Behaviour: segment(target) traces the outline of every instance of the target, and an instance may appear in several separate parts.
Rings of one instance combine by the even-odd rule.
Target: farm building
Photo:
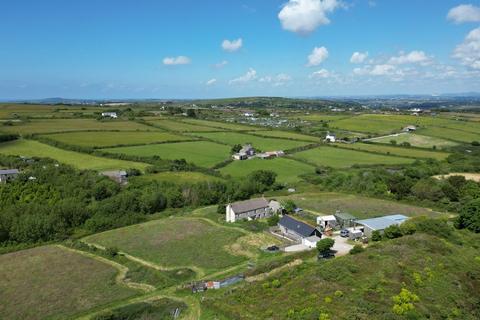
[[[118,183],[122,184],[126,184],[127,182],[127,172],[123,170],[118,170],[120,171],[107,171],[101,172],[101,175],[105,176],[109,178]]]
[[[404,132],[412,132],[416,131],[417,127],[416,129],[416,126],[412,125],[408,125],[410,126],[407,126],[404,128],[403,129]]]
[[[276,157],[280,157],[285,155],[284,151],[280,150],[278,151],[270,151],[258,154],[257,155],[258,158],[265,159],[270,159]]]
[[[380,217],[374,218],[355,221],[357,222],[355,223],[364,227],[363,231],[365,236],[370,237],[372,236],[373,231],[378,231],[382,233],[388,227],[394,225],[399,225],[404,222],[409,218],[405,216],[400,214],[391,215]]]
[[[282,233],[287,236],[295,239],[299,240],[313,236],[321,237],[321,232],[314,227],[301,221],[297,220],[293,218],[288,215],[284,215],[280,220],[278,224]]]
[[[336,142],[336,136],[337,135],[328,133],[325,138],[325,141],[330,142]]]
[[[16,178],[19,173],[20,173],[18,169],[6,169],[4,170],[0,170],[0,183],[6,183],[6,182]]]
[[[354,226],[354,222],[358,219],[356,217],[348,213],[344,212],[337,211],[334,215],[340,228],[347,228],[352,227]]]
[[[118,118],[117,113],[115,112],[102,112],[102,117],[107,117],[114,118],[114,119]]]
[[[334,215],[329,215],[325,216],[318,216],[317,219],[317,225],[324,229],[328,226],[329,227],[333,228],[337,226],[338,224],[336,219]]]
[[[240,149],[238,153],[236,153],[231,157],[235,160],[244,160],[249,158],[250,157],[255,155],[255,149],[250,144],[246,144],[248,145],[245,145]]]
[[[264,198],[260,198],[256,199],[252,199],[244,201],[237,202],[227,205],[226,210],[226,222],[234,222],[238,220],[246,219],[251,220],[263,218],[271,216],[272,213],[276,213],[279,206],[279,203],[276,201],[268,201]]]
[[[321,240],[321,238],[315,235],[308,237],[302,239],[302,244],[310,248],[315,248],[317,243],[317,242]]]

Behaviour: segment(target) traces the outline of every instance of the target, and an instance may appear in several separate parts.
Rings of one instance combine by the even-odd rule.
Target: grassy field
[[[431,158],[437,160],[442,160],[446,158],[450,154],[443,152],[439,152],[423,150],[418,149],[414,148],[408,148],[396,146],[381,145],[361,143],[357,143],[353,144],[343,144],[339,147],[355,150],[365,151],[379,153],[404,157],[425,158]]]
[[[422,129],[419,133],[424,135],[461,142],[469,143],[473,141],[480,141],[480,134],[464,131],[453,129],[438,127],[430,127]]]
[[[14,126],[6,126],[4,125],[0,126],[0,132],[4,132],[24,134],[37,133],[60,132],[90,130],[111,130],[130,131],[134,130],[151,131],[155,131],[155,128],[140,124],[135,122],[118,120],[112,120],[100,121],[93,119],[43,119],[39,120],[33,120],[26,122],[19,122],[21,123],[14,122]]]
[[[374,143],[380,143],[389,144],[393,140],[400,144],[406,142],[410,143],[412,146],[416,147],[427,148],[431,148],[435,146],[439,149],[446,148],[458,145],[458,143],[449,140],[433,137],[418,134],[404,133],[396,136],[384,137],[371,139],[370,141]]]
[[[228,146],[206,141],[200,141],[196,142],[191,142],[171,143],[150,145],[112,148],[102,149],[102,150],[107,152],[146,157],[158,156],[163,159],[184,159],[199,166],[210,167],[229,158],[230,150]]]
[[[87,147],[106,147],[122,145],[144,144],[164,142],[173,141],[192,140],[192,138],[166,132],[156,131],[151,132],[139,131],[108,132],[106,131],[90,131],[88,132],[76,132],[53,134],[45,135],[45,137],[56,141],[68,144]]]
[[[141,179],[156,180],[156,181],[169,182],[180,184],[187,183],[194,183],[201,182],[218,181],[223,179],[217,177],[208,175],[198,172],[161,172],[159,173],[146,175],[140,177]]]
[[[323,139],[322,138],[291,132],[287,131],[274,130],[270,131],[252,132],[253,133],[260,136],[270,137],[291,139],[304,141],[316,143],[314,142],[319,142]]]
[[[322,261],[304,262],[301,266],[290,268],[263,281],[243,284],[229,292],[208,291],[202,299],[202,319],[391,319],[459,319],[472,320],[480,318],[478,291],[480,284],[478,277],[467,277],[472,274],[478,275],[478,249],[474,244],[479,239],[478,235],[464,232],[457,236],[462,242],[449,241],[433,236],[421,233],[371,245],[363,253]],[[403,315],[398,315],[393,312],[394,301],[393,297],[399,294],[403,288],[415,294],[419,299],[412,303],[413,311]]]
[[[221,131],[226,129],[217,128],[209,126],[198,125],[180,121],[168,120],[155,120],[151,121],[147,121],[148,123],[166,130],[177,132],[195,132],[216,131]]]
[[[327,122],[339,120],[349,118],[353,116],[349,115],[343,115],[323,114],[311,114],[307,115],[296,115],[291,117],[291,118],[304,120],[311,121],[320,121]]]
[[[202,219],[188,218],[165,218],[114,230],[90,236],[85,239],[87,242],[94,243],[109,247],[116,247],[129,254],[166,267],[187,267],[192,266],[203,269],[207,272],[214,271],[234,265],[244,261],[244,257],[232,255],[225,248],[233,243],[244,234],[235,229],[216,226]]]
[[[47,318],[64,319],[76,313],[88,310],[94,307],[103,305],[116,300],[123,299],[136,294],[137,292],[115,283],[115,277],[118,271],[112,267],[106,264],[55,246],[45,246],[32,249],[20,251],[8,254],[0,255],[0,318],[13,320],[18,319],[43,319]]]
[[[10,104],[0,104],[0,119],[5,119],[12,118],[18,116],[37,116],[41,115],[42,116],[47,115],[54,112],[59,107],[48,105],[32,105]]]
[[[308,144],[308,142],[295,141],[291,140],[271,138],[264,138],[247,134],[240,133],[234,132],[213,132],[211,133],[195,133],[195,136],[199,136],[226,144],[230,145],[251,143],[253,147],[265,151],[282,150],[286,150],[302,146]]]
[[[285,183],[292,183],[300,180],[299,175],[314,173],[314,168],[307,164],[290,159],[284,158],[277,158],[269,160],[256,159],[240,161],[235,161],[220,169],[220,173],[236,177],[243,177],[256,170],[270,170],[277,173],[277,181]]]
[[[361,219],[381,216],[391,214],[403,214],[410,217],[422,215],[433,216],[439,216],[444,214],[433,211],[429,209],[401,203],[397,202],[341,193],[323,192],[306,192],[308,193],[295,194],[280,198],[285,200],[289,199],[293,200],[296,204],[304,209],[308,209],[323,215],[328,215],[333,214],[338,210],[350,213]]]
[[[61,149],[32,140],[19,140],[0,144],[0,153],[4,154],[31,157],[41,157],[54,159],[61,163],[71,165],[80,169],[87,169],[103,171],[106,170],[114,170],[134,168],[144,170],[148,165],[144,163],[112,159],[104,158],[76,152]]]
[[[293,154],[294,158],[302,159],[318,166],[328,166],[336,168],[346,168],[356,164],[361,165],[368,165],[383,164],[387,165],[411,163],[415,160],[411,159],[385,155],[381,155],[365,152],[344,149],[332,147],[320,147]]]
[[[363,114],[349,118],[333,121],[329,126],[333,128],[338,128],[346,130],[377,134],[387,134],[401,131],[406,125],[414,125],[413,119],[398,118],[397,116],[372,114]]]
[[[235,131],[247,131],[258,130],[264,130],[264,129],[251,126],[233,123],[222,122],[216,121],[201,120],[191,119],[185,119],[181,121],[184,122],[196,125],[209,127],[218,128]]]

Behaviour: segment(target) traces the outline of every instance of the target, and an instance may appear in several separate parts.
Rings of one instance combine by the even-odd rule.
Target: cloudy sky
[[[53,97],[82,98],[199,98],[262,95],[295,96],[365,95],[374,94],[429,94],[480,91],[480,1],[420,0],[165,0],[82,0],[75,1],[53,0],[17,0],[0,2],[0,99],[19,99]]]

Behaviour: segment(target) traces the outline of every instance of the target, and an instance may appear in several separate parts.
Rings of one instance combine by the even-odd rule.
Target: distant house
[[[328,133],[325,138],[325,141],[328,142],[332,142],[332,143],[336,142],[336,136],[337,135]]]
[[[102,117],[107,117],[114,118],[114,119],[118,118],[117,113],[115,112],[102,112]]]
[[[365,236],[370,237],[372,236],[373,231],[378,231],[381,233],[390,226],[395,225],[399,225],[406,221],[409,218],[400,214],[395,214],[393,215],[389,215],[381,217],[374,218],[361,220],[356,221],[356,224],[363,226],[363,231]]]
[[[403,129],[404,132],[412,132],[416,131],[417,127],[416,129],[416,126],[412,125],[408,125],[410,126],[407,126],[404,128]]]
[[[317,237],[321,238],[321,232],[314,227],[301,221],[295,219],[288,215],[284,215],[280,220],[278,224],[282,233],[287,236],[295,239],[299,240],[313,236],[317,236]]]
[[[20,172],[19,171],[18,169],[2,169],[4,170],[0,170],[0,183],[5,183],[16,178]]]
[[[240,149],[238,153],[236,153],[232,156],[234,160],[244,160],[249,158],[250,157],[255,155],[255,150],[252,146],[251,144],[246,144],[248,145],[245,145]]]
[[[117,170],[119,171],[106,171],[99,173],[102,175],[107,177],[120,184],[125,184],[128,182],[127,179],[128,176],[126,171],[122,170]]]
[[[356,217],[348,213],[344,212],[337,211],[334,215],[338,223],[338,224],[342,229],[345,228],[353,227],[355,222],[357,219]]]
[[[269,217],[272,213],[276,213],[279,205],[278,201],[268,201],[264,198],[258,198],[232,203],[227,205],[226,210],[226,222],[234,222],[238,220],[246,220],[244,219],[252,220]]]

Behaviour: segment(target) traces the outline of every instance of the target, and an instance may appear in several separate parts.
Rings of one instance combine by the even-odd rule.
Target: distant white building
[[[5,183],[8,181],[15,179],[18,175],[20,173],[18,169],[7,169],[5,170],[0,170],[0,183]]]
[[[417,130],[416,126],[412,125],[408,125],[410,126],[406,126],[403,130],[405,132],[413,132]]]
[[[102,112],[102,117],[107,117],[114,118],[114,119],[118,118],[117,113],[115,112]]]
[[[245,112],[244,115],[246,117],[252,117],[255,115],[253,113]]]
[[[236,153],[231,157],[235,160],[244,160],[249,158],[250,157],[255,155],[255,149],[250,144],[246,144],[248,145],[245,145],[240,149],[238,153]]]
[[[330,142],[336,142],[336,136],[337,135],[328,133],[325,138],[325,141]]]
[[[270,217],[273,214],[278,212],[281,208],[281,204],[278,202],[273,200],[269,202],[264,198],[260,198],[256,199],[252,199],[233,203],[227,205],[226,210],[226,222],[234,222],[238,220],[252,220]]]

